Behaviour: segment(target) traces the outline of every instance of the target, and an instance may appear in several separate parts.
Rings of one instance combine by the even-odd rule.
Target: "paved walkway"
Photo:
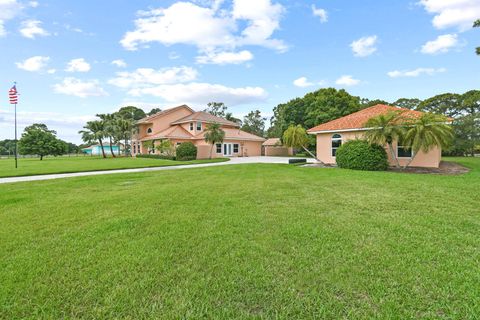
[[[146,168],[123,169],[115,170],[95,171],[71,173],[53,174],[18,177],[0,178],[0,184],[8,183],[32,181],[36,181],[56,179],[87,176],[112,174],[125,173],[134,173],[154,171],[172,170],[218,166],[241,164],[263,163],[282,164],[287,164],[290,158],[286,157],[246,157],[244,158],[231,158],[231,160],[226,162],[219,162],[199,164],[184,165]],[[314,163],[315,159],[307,159],[307,162]]]

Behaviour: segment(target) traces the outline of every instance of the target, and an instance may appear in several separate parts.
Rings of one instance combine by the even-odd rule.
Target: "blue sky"
[[[129,1],[125,0],[81,1],[40,0],[36,1],[0,0],[0,82],[5,94],[0,100],[0,139],[13,138],[13,108],[8,103],[7,91],[16,80],[21,94],[18,108],[20,129],[34,122],[42,122],[57,130],[60,137],[73,142],[80,142],[77,132],[96,113],[111,112],[125,105],[138,105],[147,111],[154,107],[166,108],[186,103],[198,110],[203,109],[208,101],[224,101],[234,114],[241,117],[253,109],[259,109],[270,118],[274,106],[322,87],[346,88],[352,94],[373,99],[377,98],[393,101],[401,97],[424,98],[444,92],[461,92],[479,88],[480,58],[474,54],[475,47],[480,45],[480,30],[471,29],[472,21],[480,17],[480,0],[346,1],[323,0],[307,1],[265,0]]]

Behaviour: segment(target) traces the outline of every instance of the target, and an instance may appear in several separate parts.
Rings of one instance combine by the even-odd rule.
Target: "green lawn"
[[[64,318],[190,319],[269,318],[298,319],[302,318],[341,319],[476,319],[480,313],[480,159],[456,159],[474,170],[463,176],[447,176],[355,171],[266,164],[238,165],[146,173],[106,175],[36,182],[0,185],[0,319],[39,318],[53,319]]]
[[[38,158],[20,159],[16,170],[14,159],[0,159],[0,177],[25,176],[44,174],[62,173],[107,170],[150,167],[168,166],[201,163],[226,161],[229,159],[223,158],[219,158],[210,160],[176,161],[155,159],[122,157],[116,158],[107,158],[86,156],[87,157],[54,157],[44,158],[41,162]]]

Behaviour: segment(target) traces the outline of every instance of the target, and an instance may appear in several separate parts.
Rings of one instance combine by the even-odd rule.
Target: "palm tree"
[[[295,148],[297,149],[302,148],[309,154],[318,161],[321,162],[314,154],[310,152],[307,148],[309,144],[307,133],[305,129],[300,125],[295,126],[291,124],[283,134],[283,141],[284,145],[290,148]]]
[[[116,128],[115,135],[117,140],[119,141],[123,140],[124,141],[124,145],[125,157],[126,155],[127,157],[128,153],[127,147],[129,138],[131,138],[133,127],[133,121],[130,119],[126,119],[121,117],[117,117],[115,120],[115,130]]]
[[[426,113],[417,119],[413,119],[406,123],[406,132],[403,139],[404,143],[410,146],[413,152],[413,156],[410,160],[404,167],[404,168],[408,167],[415,158],[419,151],[428,152],[433,148],[438,146],[445,148],[449,146],[452,141],[454,136],[452,128],[447,123],[447,118],[440,115]]]
[[[105,152],[103,146],[103,142],[102,140],[105,136],[104,128],[104,124],[103,121],[100,121],[96,120],[94,121],[89,121],[83,128],[87,130],[84,130],[79,131],[80,134],[82,134],[82,138],[86,142],[97,141],[100,145],[102,152],[103,158],[106,158]]]
[[[221,129],[221,125],[218,123],[214,123],[207,126],[204,136],[205,142],[212,144],[212,146],[210,152],[210,159],[212,158],[212,154],[214,145],[218,143],[223,143],[223,141],[225,136],[225,132]]]
[[[388,113],[379,115],[371,118],[366,122],[365,127],[370,129],[365,132],[365,137],[371,144],[388,145],[391,156],[395,161],[396,167],[399,168],[400,166],[399,162],[393,147],[393,142],[401,140],[404,134],[405,130],[404,126],[402,124],[403,119],[400,112],[393,111]]]
[[[97,118],[98,116],[104,124],[104,131],[105,135],[109,138],[109,146],[112,157],[116,158],[112,145],[113,143],[112,138],[115,139],[116,127],[115,119],[115,115],[113,114],[97,114]]]

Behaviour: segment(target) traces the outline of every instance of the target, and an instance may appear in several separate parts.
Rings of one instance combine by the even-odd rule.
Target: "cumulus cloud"
[[[309,81],[306,77],[301,77],[293,81],[293,84],[298,87],[305,88],[305,87],[309,87],[317,85],[323,85],[324,83],[324,81],[317,82],[317,83]]]
[[[377,51],[376,45],[377,41],[377,37],[378,36],[374,35],[373,36],[363,37],[357,40],[352,42],[350,45],[355,56],[360,57],[365,57],[370,55]]]
[[[253,55],[249,50],[244,50],[239,52],[209,52],[196,58],[197,63],[204,64],[217,64],[221,65],[230,64],[240,64],[249,61],[253,59]]]
[[[440,73],[446,72],[446,68],[416,68],[418,69],[410,70],[397,70],[388,72],[387,75],[392,78],[407,77],[417,77],[423,75],[429,75],[431,76]]]
[[[132,72],[117,72],[115,78],[109,80],[109,84],[111,84],[121,88],[128,88],[145,87],[155,85],[172,84],[182,82],[189,82],[194,80],[197,78],[198,72],[190,67],[183,66],[179,67],[165,68],[157,70],[150,68],[139,68]]]
[[[233,88],[218,84],[200,83],[193,82],[193,83],[184,84],[162,85],[144,88],[136,88],[129,91],[129,95],[136,96],[149,95],[162,98],[167,102],[174,104],[188,103],[194,105],[204,105],[209,102],[214,101],[221,101],[231,106],[250,103],[265,101],[267,94],[263,88],[259,87],[245,87]]]
[[[338,85],[343,86],[354,86],[360,84],[361,81],[357,79],[355,79],[350,75],[344,75],[337,79],[335,83]]]
[[[86,72],[90,71],[91,67],[89,63],[84,60],[86,59],[82,58],[76,58],[78,59],[73,59],[68,63],[66,68],[65,71],[70,72]]]
[[[41,21],[37,20],[26,20],[21,23],[21,27],[19,30],[22,35],[27,38],[31,39],[35,39],[35,37],[40,36],[48,36],[51,34],[41,27],[42,23]]]
[[[324,9],[318,8],[314,5],[312,5],[312,12],[314,16],[319,17],[319,18],[322,23],[326,23],[328,20],[328,14],[326,10]]]
[[[480,1],[476,0],[420,0],[419,4],[423,6],[426,11],[434,15],[432,22],[433,26],[438,29],[443,29],[451,27],[454,27],[461,31],[465,31],[471,28],[473,22],[480,17]]]
[[[118,60],[113,60],[111,63],[111,64],[121,68],[123,68],[127,67],[127,65],[125,61],[121,59],[116,59]]]
[[[16,62],[16,66],[20,69],[31,72],[37,72],[42,70],[47,64],[50,59],[50,57],[46,56],[33,56],[21,62]]]
[[[234,0],[230,10],[220,8],[223,1],[215,1],[210,7],[202,6],[198,4],[182,1],[174,3],[170,7],[154,9],[140,12],[138,17],[135,21],[135,29],[126,33],[120,42],[125,49],[134,50],[153,42],[158,42],[164,45],[182,44],[196,46],[203,57],[208,57],[208,52],[225,52],[234,53],[236,48],[247,45],[254,45],[267,47],[282,52],[288,48],[282,40],[272,38],[273,33],[280,28],[280,21],[285,9],[282,5],[274,3],[270,0]],[[238,63],[238,59],[230,59],[234,63]],[[222,64],[229,59],[221,59]]]
[[[421,52],[425,54],[434,54],[445,53],[458,46],[459,45],[458,36],[455,34],[447,34],[438,36],[435,40],[429,41],[422,46]]]
[[[6,31],[4,26],[6,22],[7,21],[12,19],[19,14],[22,9],[22,5],[16,0],[1,0],[0,3],[0,37],[5,36],[7,32]]]
[[[67,95],[70,95],[83,98],[90,97],[107,96],[108,94],[100,85],[99,80],[91,80],[85,81],[75,78],[69,77],[64,79],[61,83],[56,84],[53,86],[54,92]]]

